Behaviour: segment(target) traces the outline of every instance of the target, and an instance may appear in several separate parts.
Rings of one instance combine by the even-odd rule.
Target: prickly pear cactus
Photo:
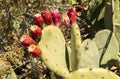
[[[94,41],[89,39],[87,39],[82,43],[81,48],[81,52],[79,56],[80,56],[79,59],[78,65],[80,69],[81,67],[84,68],[89,67],[96,68],[94,67],[99,67],[99,61],[100,57],[99,52],[96,45]]]
[[[66,65],[65,56],[65,40],[62,33],[59,28],[52,25],[50,26],[48,26],[43,29],[42,34],[41,40],[38,45],[41,49],[42,50],[42,54],[41,56],[43,60],[48,67],[50,69],[59,75],[65,77],[69,75],[69,72]]]
[[[119,50],[119,46],[114,34],[114,33],[108,30],[102,30],[98,32],[95,36],[94,40],[96,43],[98,49],[100,53],[100,64],[99,65],[103,67],[111,66],[115,64],[115,62],[117,59],[118,54]]]
[[[78,60],[77,54],[81,53],[80,52],[81,40],[80,30],[77,24],[73,24],[71,27],[71,66],[72,70],[76,70],[78,68],[77,66],[78,62],[77,64]]]
[[[93,68],[95,69],[89,68],[83,68],[79,69],[76,71],[70,73],[69,77],[65,78],[66,79],[120,79],[117,75],[110,71],[100,68]]]
[[[11,66],[9,62],[3,61],[0,59],[0,79],[17,79],[17,77]]]

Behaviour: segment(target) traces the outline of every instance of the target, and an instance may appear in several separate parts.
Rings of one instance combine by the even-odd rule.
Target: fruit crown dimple
[[[32,44],[28,47],[28,51],[31,52],[37,47],[33,44]]]
[[[33,31],[36,30],[37,26],[38,25],[33,25],[29,28]]]

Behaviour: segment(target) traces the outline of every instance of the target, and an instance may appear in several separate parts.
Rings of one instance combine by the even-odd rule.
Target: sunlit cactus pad
[[[52,26],[48,26],[43,29],[42,34],[41,41],[38,43],[40,44],[38,44],[42,51],[42,55],[41,56],[43,60],[48,67],[50,69],[57,73],[57,74],[62,76],[64,77],[68,75],[69,74],[66,63],[65,58],[65,40],[61,31],[58,27],[51,25]]]
[[[66,79],[120,79],[117,75],[110,71],[100,68],[93,69],[91,68],[82,68],[80,69],[76,70],[78,71],[71,72],[69,77],[65,78]]]

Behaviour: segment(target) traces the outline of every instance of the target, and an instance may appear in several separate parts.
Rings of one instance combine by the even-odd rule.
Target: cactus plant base
[[[66,79],[120,79],[119,76],[118,76],[112,72],[101,68],[93,68],[95,69],[89,68],[82,68],[80,69],[79,69],[76,71],[70,73],[69,77],[65,78]]]

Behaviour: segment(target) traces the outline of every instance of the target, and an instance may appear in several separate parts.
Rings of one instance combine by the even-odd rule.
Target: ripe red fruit
[[[30,28],[30,30],[32,37],[36,37],[35,38],[42,35],[42,32],[40,27],[36,25],[32,25]]]
[[[52,17],[50,11],[42,11],[41,13],[43,17],[46,24],[49,25],[52,23]]]
[[[35,41],[27,34],[25,34],[21,36],[20,41],[24,46],[28,46],[32,44],[37,44],[36,41]]]
[[[44,21],[43,16],[42,18],[41,14],[35,14],[33,18],[34,18],[34,20],[35,24],[36,24],[40,26],[42,26]]]
[[[70,8],[69,10],[68,8],[68,13],[67,13],[70,20],[71,25],[72,24],[76,23],[77,14],[75,8]]]
[[[35,57],[39,57],[42,53],[41,49],[36,45],[33,44],[28,47],[28,52],[29,52],[31,56]]]
[[[61,25],[60,24],[60,14],[58,10],[55,10],[51,12],[52,17],[54,25],[57,26]]]
[[[66,15],[68,14],[63,14],[62,17],[62,25],[67,26],[70,24],[70,20],[68,16]]]

